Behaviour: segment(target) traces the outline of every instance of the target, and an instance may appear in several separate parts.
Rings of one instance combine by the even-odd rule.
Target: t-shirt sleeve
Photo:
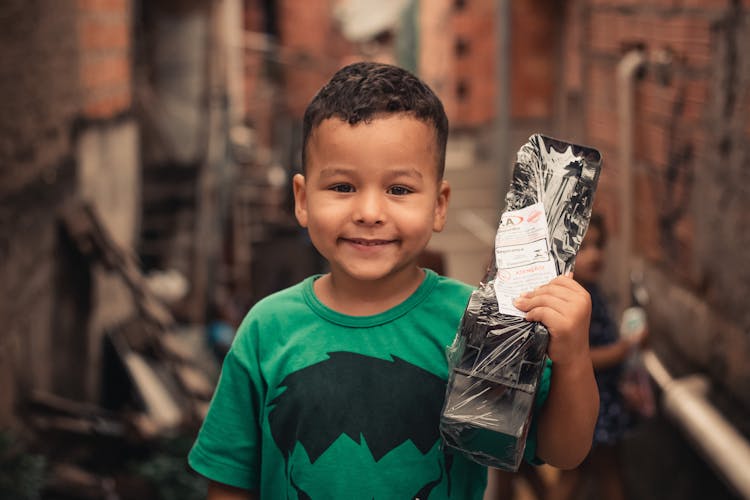
[[[252,324],[246,320],[240,328],[236,339],[224,360],[220,377],[206,417],[188,457],[188,463],[196,471],[211,480],[232,486],[257,491],[259,485],[260,449],[259,411],[261,398],[261,383],[257,352],[257,335],[253,335]]]
[[[537,431],[538,415],[541,408],[547,399],[549,392],[552,368],[552,361],[547,357],[545,364],[539,383],[533,410],[532,420],[527,438],[526,445],[524,452],[524,459],[528,462],[534,465],[540,465],[544,463],[540,458],[536,456],[537,442]]]

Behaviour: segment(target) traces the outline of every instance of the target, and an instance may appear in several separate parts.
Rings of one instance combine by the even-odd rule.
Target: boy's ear
[[[433,232],[439,232],[443,230],[447,219],[447,212],[451,190],[449,184],[446,180],[442,180],[438,190],[437,198],[435,208],[433,227]]]
[[[298,222],[302,227],[307,227],[308,218],[306,194],[305,177],[301,174],[295,174],[293,178],[293,191],[295,203],[295,215]]]

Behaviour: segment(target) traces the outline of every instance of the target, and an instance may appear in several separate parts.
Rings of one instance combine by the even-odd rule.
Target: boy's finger
[[[552,281],[533,290],[524,296],[528,298],[538,297],[548,295],[562,298],[567,301],[574,297],[578,291],[577,289],[566,285],[565,283],[561,282]]]
[[[567,273],[569,274],[559,276],[550,281],[550,284],[557,284],[565,287],[569,289],[582,290],[583,288],[578,282],[573,279],[572,273]]]
[[[567,306],[567,302],[563,297],[549,293],[538,293],[530,296],[521,296],[515,299],[513,303],[515,307],[523,311],[529,311],[535,308],[540,308],[544,307],[552,309],[558,312],[563,312]]]
[[[536,307],[527,312],[525,318],[527,321],[534,322],[540,322],[546,326],[552,324],[556,321],[560,321],[562,319],[562,315],[558,311],[550,307],[544,306],[542,307]]]

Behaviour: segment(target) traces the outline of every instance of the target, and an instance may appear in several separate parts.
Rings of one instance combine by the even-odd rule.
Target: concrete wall
[[[135,248],[140,208],[140,163],[137,125],[130,119],[119,123],[105,124],[83,131],[77,140],[78,178],[78,190],[82,198],[89,201],[95,207],[103,225],[108,229],[114,241],[124,248],[131,249]],[[89,340],[83,345],[88,373],[85,379],[85,393],[89,399],[95,399],[101,390],[98,384],[101,371],[101,357],[102,337],[106,329],[128,318],[135,311],[131,293],[121,278],[110,271],[95,267],[92,271],[92,293],[91,311],[86,332]]]

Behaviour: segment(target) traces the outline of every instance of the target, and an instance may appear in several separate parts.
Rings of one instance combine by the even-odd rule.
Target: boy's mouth
[[[370,239],[350,238],[343,238],[342,237],[343,241],[351,243],[356,245],[369,246],[376,246],[389,244],[394,242],[395,240]]]

